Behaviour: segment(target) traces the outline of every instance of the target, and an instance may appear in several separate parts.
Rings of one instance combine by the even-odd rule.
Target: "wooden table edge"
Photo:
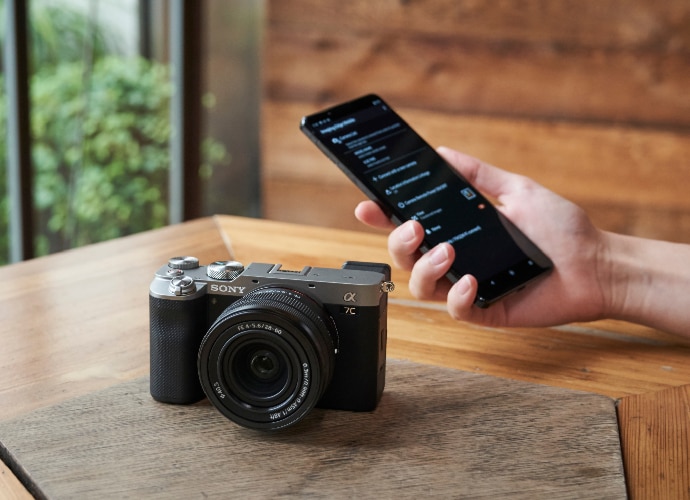
[[[690,498],[690,384],[654,392],[623,397],[617,401],[617,412],[624,467],[629,496],[633,499],[643,498],[647,499]]]

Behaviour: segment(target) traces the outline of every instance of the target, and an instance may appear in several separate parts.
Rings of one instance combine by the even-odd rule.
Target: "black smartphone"
[[[460,175],[389,106],[378,95],[370,94],[305,117],[301,120],[301,130],[371,199],[377,202],[394,223],[399,224],[411,219],[421,222],[426,236],[420,249],[423,253],[445,240],[455,247],[456,259],[447,276],[453,283],[466,274],[474,275],[479,284],[475,305],[485,308],[502,297],[521,288],[551,269],[553,265],[549,258],[464,178]]]

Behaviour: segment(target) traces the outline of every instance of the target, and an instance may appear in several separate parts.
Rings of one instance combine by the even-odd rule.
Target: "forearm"
[[[690,338],[690,245],[679,244],[608,233],[602,233],[605,243],[602,257],[599,262],[601,279],[608,291],[607,315],[613,318],[631,321]]]

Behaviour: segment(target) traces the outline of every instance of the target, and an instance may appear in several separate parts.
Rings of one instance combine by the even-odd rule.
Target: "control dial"
[[[244,267],[242,263],[235,261],[217,261],[208,265],[206,271],[209,278],[220,280],[233,280],[239,276],[244,271]]]

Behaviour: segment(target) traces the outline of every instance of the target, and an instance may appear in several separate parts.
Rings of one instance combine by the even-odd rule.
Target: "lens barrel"
[[[199,351],[198,368],[201,385],[209,400],[226,417],[245,427],[270,430],[286,427],[302,419],[317,403],[330,383],[334,368],[337,333],[332,319],[314,299],[298,291],[280,287],[266,287],[254,290],[226,308],[210,328],[203,340]]]

